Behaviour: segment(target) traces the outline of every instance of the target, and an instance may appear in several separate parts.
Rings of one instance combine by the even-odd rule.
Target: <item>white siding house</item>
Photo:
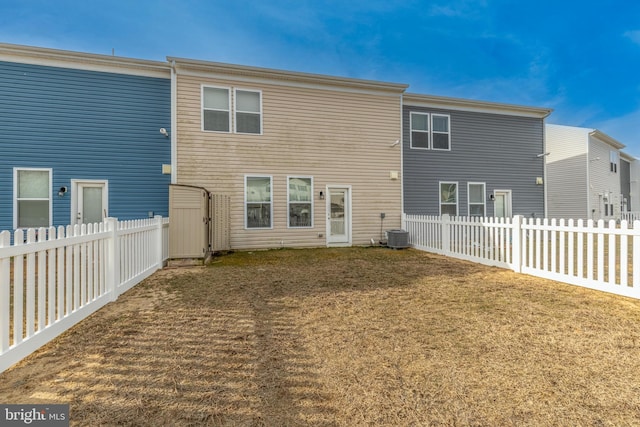
[[[546,148],[548,153],[546,157],[547,179],[547,194],[548,218],[600,219],[619,219],[621,210],[625,207],[621,186],[621,150],[625,146],[613,138],[596,129],[547,124],[545,128]]]

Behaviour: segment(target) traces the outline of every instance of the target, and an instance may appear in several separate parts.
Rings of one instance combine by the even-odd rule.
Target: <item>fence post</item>
[[[516,273],[521,273],[522,269],[522,246],[521,242],[522,230],[522,215],[514,215],[512,222],[512,243],[511,247],[512,253],[512,268]]]
[[[441,228],[442,248],[443,254],[448,255],[451,253],[451,237],[450,232],[451,226],[450,228],[451,220],[449,214],[443,214],[441,217]]]
[[[156,244],[156,259],[157,269],[162,269],[163,265],[163,217],[160,215],[155,215],[154,218],[156,222],[156,234],[155,238]]]
[[[117,234],[117,218],[109,217],[105,219],[106,229],[110,234],[107,240],[106,255],[107,281],[106,279],[107,293],[111,293],[111,301],[115,301],[118,296],[117,290],[120,282],[120,264],[119,266],[120,253],[119,240]]]
[[[640,220],[637,219],[633,221],[632,254],[632,286],[636,292],[640,292]]]
[[[0,259],[0,354],[4,353],[10,346],[10,286],[11,288],[10,272],[11,268],[10,263],[10,258],[3,255]],[[2,231],[0,234],[0,248],[10,247],[11,236],[9,231]]]

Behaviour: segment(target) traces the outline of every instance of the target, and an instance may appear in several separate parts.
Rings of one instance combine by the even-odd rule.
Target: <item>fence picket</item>
[[[616,268],[617,264],[616,249],[616,245],[617,235],[613,233],[609,233],[608,235],[608,282],[611,286],[616,284]],[[610,220],[607,228],[611,231],[616,229],[616,224],[615,220]]]
[[[65,246],[59,246],[57,249],[57,259],[58,263],[57,268],[57,311],[56,320],[60,320],[64,317],[65,297],[65,271],[64,267],[65,257]],[[63,226],[59,226],[57,230],[57,239],[60,240],[64,239],[65,235]]]
[[[604,220],[600,219],[602,220],[598,220],[597,225],[598,232],[597,233],[597,244],[598,248],[597,253],[597,282],[604,282],[605,273],[604,268],[605,263],[604,262],[605,258],[604,245],[604,235],[603,231],[604,225]]]
[[[11,267],[10,263],[11,261],[9,257],[0,259],[0,354],[6,351],[11,346],[10,337],[10,325],[11,321],[10,316],[10,302],[11,288],[10,273]],[[10,241],[11,237],[9,231],[4,231],[0,233],[0,249],[10,246]]]
[[[13,289],[14,293],[13,312],[13,322],[14,328],[13,341],[14,345],[18,345],[23,341],[24,333],[24,307],[24,266],[25,258],[23,254],[19,254],[13,257],[14,279],[14,284]],[[15,232],[14,237],[14,246],[21,246],[24,242],[24,231],[20,229]]]
[[[624,287],[628,286],[629,269],[628,268],[628,236],[629,234],[628,223],[626,220],[622,220],[620,227],[621,232],[620,239],[620,258],[619,256],[620,264],[620,285]]]
[[[46,251],[47,265],[47,283],[48,287],[47,292],[47,300],[48,305],[47,310],[47,325],[51,324],[55,321],[56,299],[56,289],[55,285],[56,275],[56,269],[57,265],[56,260],[56,248],[51,248]],[[54,227],[49,227],[47,230],[47,241],[55,240],[56,236]]]

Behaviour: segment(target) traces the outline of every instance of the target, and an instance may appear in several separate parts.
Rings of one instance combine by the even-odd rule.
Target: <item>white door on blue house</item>
[[[351,244],[351,207],[350,188],[347,186],[341,186],[339,187],[327,186],[327,245],[333,245],[342,246]]]
[[[74,222],[77,224],[100,223],[108,216],[108,204],[107,190],[108,186],[106,181],[72,181],[72,193],[73,197],[72,206],[74,214]]]

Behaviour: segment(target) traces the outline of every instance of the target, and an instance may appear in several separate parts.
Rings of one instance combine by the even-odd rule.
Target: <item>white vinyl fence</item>
[[[168,256],[168,229],[169,219],[157,216],[151,219],[120,221],[114,218],[107,218],[104,223],[21,230],[16,230],[12,237],[9,231],[0,232],[0,373],[94,312],[162,267]]]
[[[631,223],[636,220],[640,220],[640,212],[636,211],[624,211],[622,212],[621,213],[621,219],[624,220],[629,221],[627,222]]]
[[[441,217],[417,215],[403,215],[403,228],[408,232],[410,245],[418,249],[476,262],[510,269],[514,271],[616,294],[640,299],[640,221],[634,221],[632,229],[625,219],[618,224],[613,220],[607,222],[603,221],[563,220],[515,217],[511,219],[452,217],[445,215]]]

